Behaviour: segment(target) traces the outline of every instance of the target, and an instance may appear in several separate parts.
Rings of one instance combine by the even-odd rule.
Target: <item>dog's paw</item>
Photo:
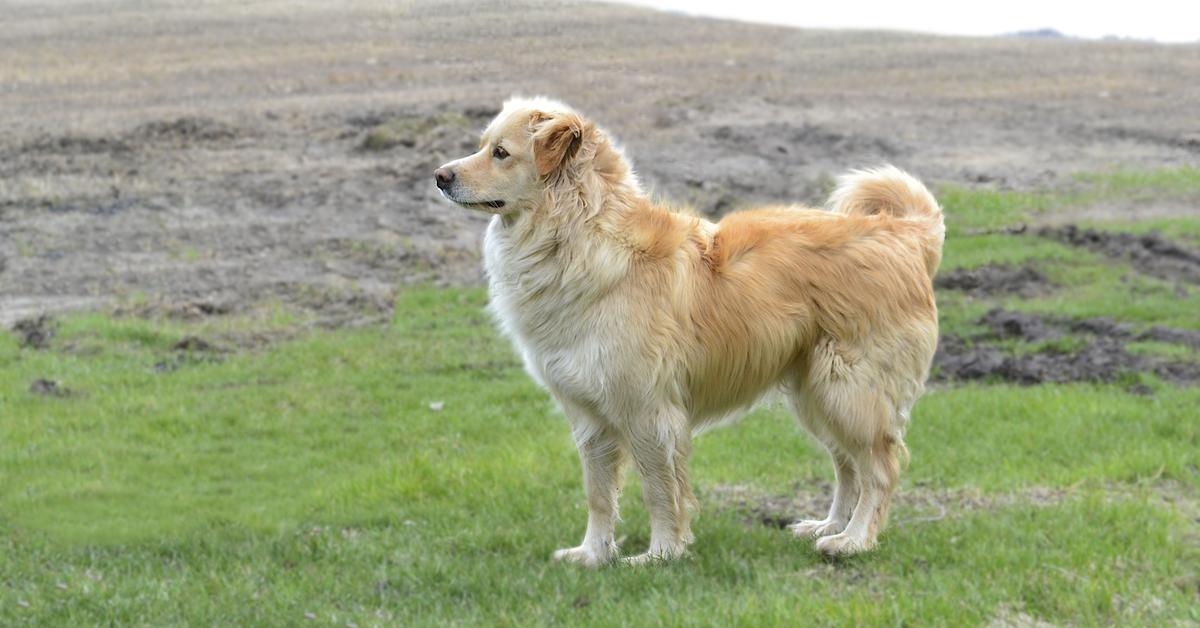
[[[635,566],[664,563],[682,557],[687,553],[686,544],[681,543],[675,546],[659,548],[652,548],[646,552],[621,559],[624,564]]]
[[[636,555],[623,558],[622,563],[632,566],[642,566],[660,564],[664,564],[678,557],[683,554],[672,555],[661,553],[644,552]]]
[[[816,539],[815,548],[827,557],[847,556],[870,550],[874,546],[873,542],[856,538],[844,533],[840,533]]]
[[[651,554],[647,552],[631,556],[620,559],[623,564],[633,566],[639,566],[650,565],[664,562],[667,560],[661,555]]]
[[[571,562],[590,567],[596,567],[607,563],[616,557],[616,553],[615,548],[611,550],[598,550],[592,547],[582,545],[577,547],[560,549],[556,551],[552,554],[552,558],[558,561]]]
[[[828,519],[822,520],[803,520],[789,525],[788,529],[795,535],[802,538],[822,537],[839,533],[845,528],[845,522]]]

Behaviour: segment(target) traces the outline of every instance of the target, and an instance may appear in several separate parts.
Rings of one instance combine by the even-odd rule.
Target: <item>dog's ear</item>
[[[532,122],[534,128],[533,143],[534,163],[540,176],[545,176],[560,168],[577,153],[586,133],[590,130],[587,123],[576,113],[557,113],[551,114],[539,113],[534,115]]]

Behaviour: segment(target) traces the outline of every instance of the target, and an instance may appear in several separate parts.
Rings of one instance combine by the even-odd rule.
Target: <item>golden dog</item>
[[[479,152],[438,167],[434,177],[443,195],[461,206],[494,213],[483,244],[492,308],[504,332],[512,338],[531,376],[552,393],[571,423],[582,462],[588,509],[587,529],[581,545],[555,552],[554,558],[590,565],[605,563],[619,555],[614,537],[619,491],[630,459],[641,473],[652,530],[648,551],[626,560],[637,563],[680,556],[692,540],[688,518],[696,502],[687,476],[692,434],[748,409],[769,391],[782,390],[801,423],[828,448],[838,477],[831,508],[825,519],[800,521],[790,527],[800,537],[817,537],[816,548],[829,556],[872,549],[885,518],[906,449],[902,441],[912,406],[922,392],[939,333],[931,279],[940,261],[944,230],[940,207],[921,182],[892,167],[850,173],[841,179],[827,210],[781,207],[735,212],[716,223],[654,204],[643,191],[622,152],[604,131],[562,103],[545,99],[511,99],[483,133]]]

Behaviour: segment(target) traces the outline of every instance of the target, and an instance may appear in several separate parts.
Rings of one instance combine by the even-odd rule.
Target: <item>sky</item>
[[[984,2],[937,0],[878,0],[842,1],[820,0],[815,2],[754,0],[717,1],[713,0],[623,0],[627,3],[698,15],[813,28],[885,29],[963,35],[995,35],[1050,28],[1069,36],[1088,38],[1112,36],[1170,42],[1200,42],[1200,0],[1078,1],[1050,0],[1006,0],[1002,2]]]

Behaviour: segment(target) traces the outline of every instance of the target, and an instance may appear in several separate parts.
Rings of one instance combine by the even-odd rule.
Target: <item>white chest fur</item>
[[[565,248],[564,244],[549,243],[528,234],[515,233],[495,218],[490,226],[484,244],[485,266],[488,274],[491,308],[503,331],[512,338],[531,376],[563,400],[604,413],[616,412],[630,400],[623,398],[645,392],[647,384],[644,377],[644,341],[631,335],[619,300],[606,298],[624,272],[627,261],[590,251],[583,255]],[[597,257],[609,259],[603,267],[594,264]]]

